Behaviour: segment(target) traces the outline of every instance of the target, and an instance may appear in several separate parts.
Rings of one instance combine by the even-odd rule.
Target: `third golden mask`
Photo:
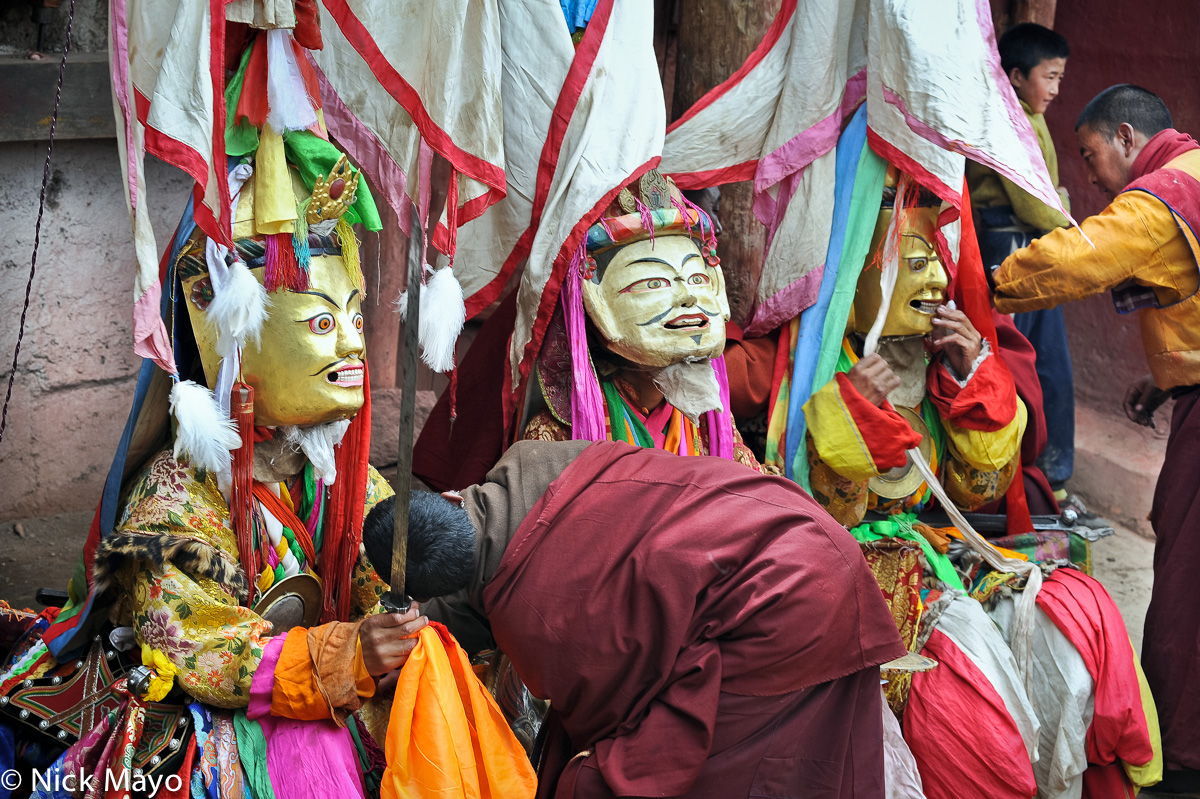
[[[934,246],[939,207],[910,207],[903,212],[899,234],[899,271],[881,337],[924,336],[933,330],[932,322],[938,306],[944,303],[948,277]],[[860,276],[854,301],[854,329],[864,336],[874,324],[882,299],[881,279],[882,270],[873,265],[881,262],[880,255],[893,214],[893,208],[884,208],[880,212],[867,263]]]

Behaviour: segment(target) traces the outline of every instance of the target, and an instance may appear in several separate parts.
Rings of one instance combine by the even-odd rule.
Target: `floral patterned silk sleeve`
[[[176,461],[168,450],[151,460],[132,484],[120,524],[105,545],[105,555],[121,563],[119,574],[132,602],[117,609],[117,624],[132,624],[139,643],[160,651],[180,670],[175,679],[184,690],[203,702],[226,708],[243,707],[249,703],[250,684],[271,631],[270,624],[238,602],[238,581],[229,578],[237,574],[236,539],[229,523],[227,505],[216,484],[215,476]]]
[[[272,633],[271,624],[238,601],[246,583],[238,568],[236,538],[229,522],[227,506],[213,475],[176,461],[168,450],[152,459],[132,483],[119,525],[97,554],[98,581],[106,571],[124,588],[127,599],[116,605],[113,622],[134,627],[138,642],[161,652],[178,668],[176,683],[197,700],[223,708],[247,707],[252,679]],[[373,612],[385,587],[364,561],[354,571],[355,616]],[[392,492],[385,480],[372,468],[368,481],[366,511]]]
[[[187,693],[205,703],[226,708],[244,707],[249,703],[251,682],[271,630],[270,624],[248,609],[238,605],[211,580],[197,581],[170,565],[155,568],[142,566],[135,573],[132,592],[134,608],[133,623],[139,641],[165,654],[180,669],[176,679]]]

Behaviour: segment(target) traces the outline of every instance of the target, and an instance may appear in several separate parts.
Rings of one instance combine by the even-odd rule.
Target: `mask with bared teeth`
[[[361,279],[356,281],[347,268],[337,236],[321,235],[310,227],[307,278],[303,288],[270,287],[268,311],[258,342],[248,341],[241,351],[241,379],[254,389],[254,422],[261,427],[310,426],[352,417],[364,406],[365,342],[363,326]],[[221,359],[218,353],[218,331],[206,321],[207,304],[212,294],[204,264],[204,236],[198,232],[184,249],[179,264],[182,286],[207,381],[213,387]],[[239,255],[259,283],[265,283],[264,248],[254,231],[254,176],[244,185],[233,230]],[[292,174],[293,190],[300,202],[309,194],[296,174]]]
[[[948,278],[935,247],[936,223],[942,201],[924,189],[913,192],[908,207],[902,207],[898,243],[899,270],[881,335],[885,338],[928,335],[933,329],[933,319],[939,306],[945,302]],[[891,175],[888,182],[894,184],[885,189],[885,201],[879,215],[866,263],[858,282],[853,308],[854,330],[861,335],[866,335],[875,321],[882,299],[881,277],[882,249],[886,246],[887,232],[894,213],[895,177]]]

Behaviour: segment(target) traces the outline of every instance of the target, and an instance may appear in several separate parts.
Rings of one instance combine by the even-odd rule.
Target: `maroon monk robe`
[[[855,540],[793,482],[759,475],[732,462],[714,458],[688,458],[611,441],[589,445],[549,487],[516,530],[480,599],[494,637],[534,696],[549,699],[575,751],[591,754],[571,761],[561,780],[543,770],[540,795],[565,797],[628,796],[736,797],[767,790],[767,795],[882,796],[881,708],[876,666],[905,652],[888,609]]]
[[[1165,765],[1200,771],[1200,580],[1196,574],[1200,559],[1200,386],[1176,393],[1166,454],[1156,487],[1150,518],[1156,537],[1152,594],[1145,621],[1142,663],[1148,683],[1155,698],[1160,722]]]

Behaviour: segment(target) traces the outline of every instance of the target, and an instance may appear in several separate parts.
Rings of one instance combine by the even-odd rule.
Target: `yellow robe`
[[[1007,314],[1048,308],[1111,290],[1129,281],[1152,289],[1161,305],[1170,307],[1142,309],[1138,312],[1144,349],[1156,384],[1163,389],[1200,383],[1200,270],[1197,266],[1198,244],[1183,220],[1177,220],[1165,204],[1146,192],[1132,191],[1119,194],[1101,213],[1083,220],[1080,227],[1054,230],[1007,258],[995,274],[995,308]],[[1192,150],[1168,162],[1164,168],[1178,169],[1200,180],[1200,150]]]

